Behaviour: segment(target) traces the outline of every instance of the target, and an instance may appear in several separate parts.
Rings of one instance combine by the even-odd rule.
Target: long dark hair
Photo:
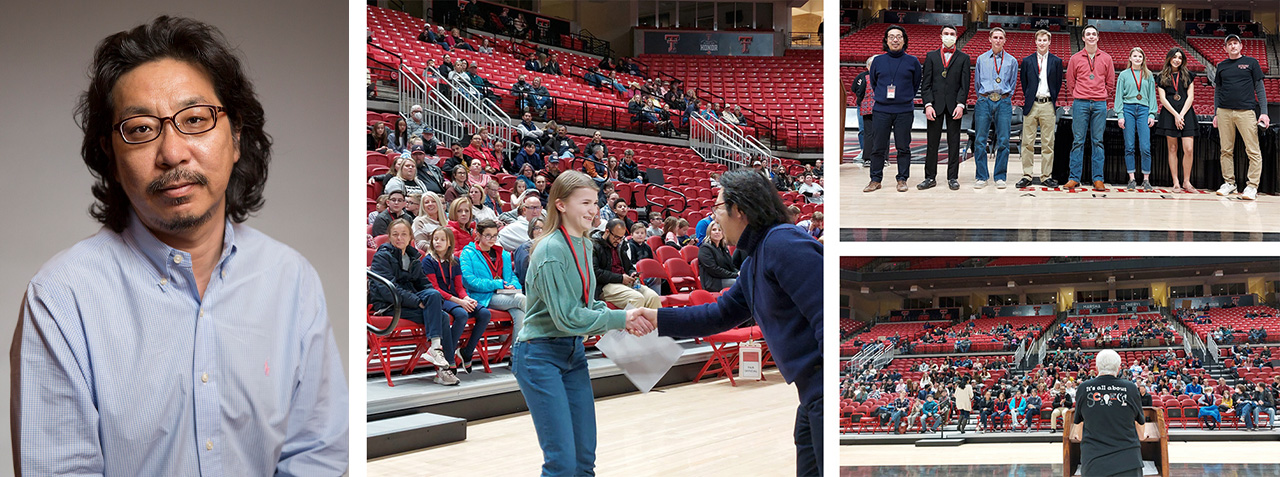
[[[1160,74],[1160,85],[1163,87],[1172,87],[1175,74],[1181,74],[1181,79],[1179,88],[1184,88],[1189,86],[1192,81],[1192,73],[1187,67],[1188,58],[1185,52],[1179,47],[1174,47],[1166,54],[1166,58]],[[1182,64],[1175,70],[1171,65],[1171,61],[1176,54],[1182,54]]]
[[[239,60],[218,28],[199,21],[179,17],[159,16],[149,23],[108,36],[95,49],[89,88],[79,98],[75,114],[83,135],[81,155],[97,182],[91,188],[97,202],[90,207],[90,215],[115,232],[121,232],[127,224],[131,205],[123,187],[115,178],[116,164],[109,150],[114,111],[111,92],[120,77],[142,64],[166,58],[180,60],[197,67],[207,74],[231,124],[241,158],[233,167],[226,191],[225,204],[227,219],[237,223],[242,222],[262,207],[264,201],[262,196],[270,162],[272,139],[263,129],[265,120],[262,107]]]
[[[786,207],[774,186],[761,174],[746,168],[724,173],[721,177],[719,183],[723,190],[725,207],[732,205],[747,217],[750,226],[766,229],[775,225],[789,222]]]
[[[903,52],[907,51],[907,48],[909,44],[907,32],[901,26],[895,25],[890,25],[885,31],[882,40],[882,49],[886,52],[890,52],[887,42],[889,32],[896,29],[902,33],[903,39]]]

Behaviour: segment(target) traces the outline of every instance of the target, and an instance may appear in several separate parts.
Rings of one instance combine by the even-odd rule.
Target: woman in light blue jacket
[[[511,255],[498,244],[498,227],[495,220],[482,220],[476,226],[475,241],[467,245],[460,254],[460,258],[464,284],[468,295],[477,301],[481,306],[494,310],[506,311],[511,316],[513,324],[513,337],[518,336],[525,317],[525,296],[522,292],[522,285],[513,270]]]

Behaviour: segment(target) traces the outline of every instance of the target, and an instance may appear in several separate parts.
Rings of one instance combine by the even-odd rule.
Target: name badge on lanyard
[[[892,84],[891,84],[887,86],[887,90],[886,99],[894,99],[896,95],[895,93],[896,87],[896,86]]]

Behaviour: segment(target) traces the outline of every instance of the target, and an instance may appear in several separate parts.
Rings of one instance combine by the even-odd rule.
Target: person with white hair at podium
[[[1106,349],[1099,352],[1096,358],[1096,364],[1099,376],[1082,383],[1077,390],[1074,423],[1084,423],[1080,444],[1082,476],[1141,476],[1143,465],[1140,444],[1140,430],[1145,421],[1136,384],[1131,381],[1118,377],[1121,365],[1120,356],[1114,350]]]

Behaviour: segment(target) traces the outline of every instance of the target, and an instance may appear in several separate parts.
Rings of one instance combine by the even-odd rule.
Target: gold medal
[[[998,77],[994,80],[998,83],[1001,83],[1001,78]]]
[[[945,78],[946,78],[947,74],[947,71],[944,70],[941,74],[942,77]]]

